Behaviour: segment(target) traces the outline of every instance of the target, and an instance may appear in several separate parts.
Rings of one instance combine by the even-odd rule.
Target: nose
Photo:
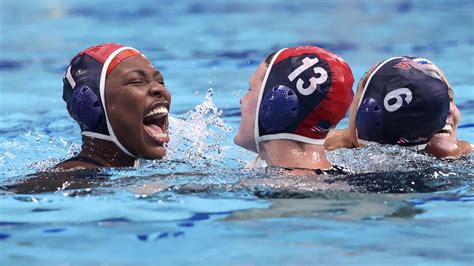
[[[455,115],[454,114],[456,107],[453,101],[452,102],[451,100],[449,109],[448,113],[448,117],[449,116]]]
[[[451,122],[453,120],[454,110],[455,107],[452,101],[450,104],[450,107],[447,115],[446,122],[447,123]]]
[[[157,82],[152,82],[150,90],[150,95],[157,98],[162,98],[165,100],[169,100],[169,93],[165,87],[161,84]]]

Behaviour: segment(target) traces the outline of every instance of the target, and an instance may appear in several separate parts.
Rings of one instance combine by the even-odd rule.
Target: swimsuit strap
[[[106,166],[100,162],[96,160],[89,157],[77,155],[67,160],[63,161],[64,164],[64,162],[73,161],[79,161],[92,164],[96,166],[102,167]]]
[[[335,165],[334,165],[329,169],[314,169],[314,172],[319,175],[341,175],[350,173],[348,170],[343,167]]]
[[[335,165],[331,165],[333,166],[329,169],[312,169],[313,170],[315,174],[320,175],[344,175],[349,174],[352,172],[351,171],[341,166]],[[299,168],[283,168],[283,169],[291,171],[292,170],[298,169],[299,170],[311,170],[311,169]]]

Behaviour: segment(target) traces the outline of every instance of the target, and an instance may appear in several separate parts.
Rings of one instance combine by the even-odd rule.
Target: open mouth
[[[168,109],[165,105],[161,104],[156,106],[150,111],[146,113],[143,119],[143,126],[148,135],[158,142],[160,143],[164,143],[169,141],[169,137],[167,133],[168,119]]]
[[[453,130],[453,129],[452,125],[448,124],[447,124],[442,128],[444,129],[442,129],[435,134],[439,135],[443,135],[450,136]]]

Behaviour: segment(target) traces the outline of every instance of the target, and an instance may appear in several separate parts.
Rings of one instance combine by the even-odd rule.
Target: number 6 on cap
[[[398,110],[403,104],[403,100],[401,96],[401,95],[405,95],[404,101],[405,99],[406,104],[409,104],[412,100],[412,92],[407,88],[400,88],[395,90],[394,90],[387,94],[384,99],[384,105],[385,109],[389,112],[393,112]],[[396,98],[396,102],[392,104],[389,103],[390,99],[391,100]]]

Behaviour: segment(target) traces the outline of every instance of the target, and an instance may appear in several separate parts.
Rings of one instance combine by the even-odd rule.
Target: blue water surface
[[[455,92],[455,101],[462,113],[457,137],[474,143],[474,3],[470,1],[410,1],[406,0],[354,1],[271,0],[241,1],[149,0],[120,1],[2,0],[0,4],[0,185],[5,186],[27,179],[27,175],[46,170],[79,150],[81,141],[79,128],[69,116],[62,100],[62,77],[69,60],[79,51],[97,43],[116,42],[138,48],[160,69],[173,98],[170,122],[171,140],[165,160],[145,162],[139,169],[106,170],[104,181],[80,188],[72,188],[74,182],[60,182],[53,192],[18,194],[0,191],[0,265],[394,265],[471,265],[474,260],[474,224],[473,154],[456,161],[443,161],[396,147],[370,147],[354,150],[341,150],[328,154],[331,161],[359,173],[392,171],[390,182],[366,178],[321,185],[307,179],[271,179],[279,173],[242,169],[252,154],[234,146],[232,140],[240,121],[239,100],[248,88],[248,79],[266,55],[281,48],[299,45],[318,45],[342,56],[351,65],[356,82],[371,65],[391,56],[412,55],[428,58],[444,70]],[[383,193],[366,193],[369,187]],[[347,127],[346,117],[338,127]],[[365,188],[354,192],[352,187]]]

